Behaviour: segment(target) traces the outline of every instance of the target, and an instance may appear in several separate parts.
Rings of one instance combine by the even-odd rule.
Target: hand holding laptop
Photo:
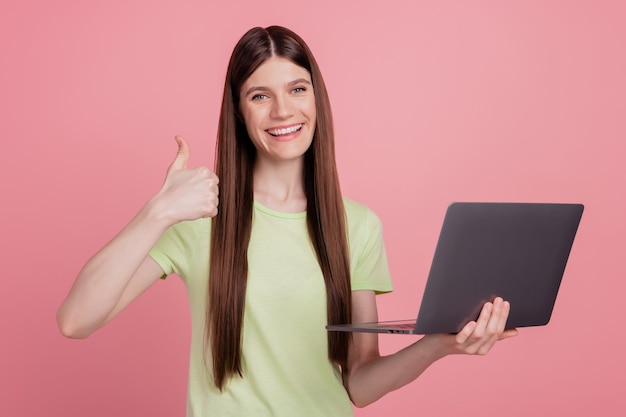
[[[486,355],[496,342],[511,337],[518,335],[517,329],[505,329],[506,324],[510,310],[510,306],[509,302],[504,300],[500,297],[496,297],[494,301],[485,303],[477,320],[468,322],[458,334],[433,334],[425,335],[423,339],[431,339],[433,342],[441,345],[439,349],[441,356],[445,356],[449,354],[471,354]]]
[[[366,322],[370,315],[356,316],[356,323],[326,325],[329,331],[402,334],[424,334],[422,338],[394,354],[383,356],[378,355],[377,339],[365,334],[353,334],[353,353],[349,358],[344,381],[355,404],[363,406],[416,379],[433,363],[444,356],[455,354],[483,355],[488,353],[497,341],[517,335],[517,327],[546,325],[549,320],[583,209],[581,204],[515,203],[453,203],[447,210],[420,307],[417,319],[387,322]],[[358,295],[361,301],[365,296]]]

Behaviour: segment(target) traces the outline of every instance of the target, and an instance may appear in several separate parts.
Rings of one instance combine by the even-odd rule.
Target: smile
[[[301,129],[303,125],[302,124],[298,124],[289,127],[277,129],[267,129],[267,132],[271,135],[275,137],[290,134],[296,132],[297,132]]]

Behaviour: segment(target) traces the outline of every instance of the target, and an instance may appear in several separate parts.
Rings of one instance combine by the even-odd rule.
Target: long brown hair
[[[320,70],[309,48],[299,36],[284,27],[273,26],[266,28],[253,28],[242,37],[233,51],[227,71],[218,129],[215,170],[220,180],[220,213],[213,218],[210,255],[210,274],[208,288],[205,344],[211,351],[214,383],[221,391],[227,379],[237,374],[243,376],[241,359],[242,331],[248,268],[247,253],[252,228],[253,198],[252,176],[256,152],[239,112],[240,91],[243,84],[262,63],[274,56],[285,58],[309,71],[314,89],[317,119],[312,144],[304,156],[304,184],[307,201],[307,219],[308,233],[313,245],[325,280],[327,299],[327,318],[329,325],[351,322],[351,295],[349,257],[344,207],[340,190],[335,160],[333,124],[328,95]],[[346,366],[348,345],[350,340],[349,332],[328,332],[329,359],[342,366]]]

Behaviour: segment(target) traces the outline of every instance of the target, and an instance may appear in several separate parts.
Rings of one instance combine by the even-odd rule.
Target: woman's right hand
[[[109,321],[164,274],[161,268],[148,254],[167,227],[181,221],[213,216],[217,215],[218,197],[218,177],[206,167],[187,169],[187,163],[189,159],[189,147],[182,137],[177,136],[178,154],[169,168],[162,188],[116,236],[92,257],[81,270],[65,300],[57,312],[57,319],[60,330],[65,336],[75,338],[85,338]]]
[[[218,177],[208,167],[187,168],[190,152],[189,145],[180,135],[174,138],[178,144],[178,152],[175,159],[168,169],[164,183],[159,193],[152,198],[151,202],[154,208],[172,224],[187,220],[193,220],[205,217],[214,217],[218,211],[219,198]]]

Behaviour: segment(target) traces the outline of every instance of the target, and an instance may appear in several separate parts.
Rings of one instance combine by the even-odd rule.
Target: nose
[[[293,108],[292,104],[289,99],[289,98],[283,95],[277,95],[274,100],[271,113],[271,118],[282,119],[286,119],[293,115]]]

